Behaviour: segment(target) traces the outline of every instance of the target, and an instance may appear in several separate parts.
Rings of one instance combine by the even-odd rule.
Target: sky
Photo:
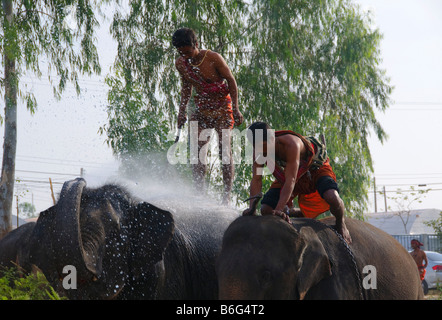
[[[393,199],[396,189],[409,190],[411,185],[418,189],[432,189],[420,199],[423,203],[412,203],[412,209],[436,208],[442,210],[442,169],[438,161],[442,158],[442,127],[440,123],[442,116],[442,31],[442,0],[356,0],[364,12],[370,11],[374,28],[378,28],[383,35],[381,43],[381,64],[394,88],[391,98],[393,102],[386,112],[378,112],[377,117],[390,138],[382,145],[373,134],[369,143],[373,159],[377,190],[387,189],[387,207],[393,210],[397,207]],[[52,90],[46,78],[24,77],[21,83],[35,94],[39,108],[32,116],[21,103],[18,112],[18,136],[16,177],[19,181],[15,186],[19,202],[29,202],[35,204],[38,213],[51,206],[52,200],[49,182],[51,178],[55,195],[59,192],[64,181],[80,176],[82,169],[89,186],[95,186],[112,180],[116,175],[118,165],[110,149],[105,142],[106,137],[99,134],[99,128],[107,123],[106,102],[107,88],[103,79],[110,71],[117,47],[108,32],[109,18],[101,18],[101,28],[98,32],[97,45],[102,67],[102,75],[81,79],[82,94],[78,97],[73,87],[68,87],[59,102],[53,97]],[[384,195],[377,194],[377,211],[385,211]],[[372,191],[369,196],[370,211],[374,211],[374,197]],[[0,129],[3,135],[4,125]]]
[[[442,155],[442,128],[441,124],[442,114],[442,61],[441,57],[442,47],[442,0],[357,0],[363,10],[371,12],[374,24],[384,36],[381,45],[382,66],[394,87],[391,97],[393,103],[385,113],[378,112],[377,118],[390,137],[383,145],[373,136],[369,143],[374,163],[374,174],[378,191],[385,187],[387,194],[387,209],[390,205],[393,210],[397,207],[394,200],[388,197],[397,197],[396,189],[410,190],[410,186],[423,190],[432,189],[419,199],[423,203],[412,203],[412,209],[436,208],[442,210],[442,170],[438,160]],[[377,211],[385,211],[384,196],[378,195]],[[374,210],[374,196],[370,195],[371,210]],[[417,185],[427,185],[422,188]],[[403,204],[410,203],[406,200]]]

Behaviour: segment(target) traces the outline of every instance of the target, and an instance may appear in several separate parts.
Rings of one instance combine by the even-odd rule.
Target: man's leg
[[[198,159],[197,163],[192,166],[193,177],[195,188],[199,191],[205,191],[205,179],[207,168],[207,151],[211,137],[209,133],[206,129],[205,125],[198,121]],[[203,135],[200,134],[204,130]]]
[[[276,207],[280,197],[280,188],[271,188],[265,193],[261,202],[261,215],[272,215],[273,211]]]
[[[232,129],[217,129],[219,145],[219,155],[221,163],[222,169],[224,187],[224,191],[222,199],[222,204],[229,205],[230,203],[231,192],[233,185],[234,170],[232,153],[231,146],[231,137]]]

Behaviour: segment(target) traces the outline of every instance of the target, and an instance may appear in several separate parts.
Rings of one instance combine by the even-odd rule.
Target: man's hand
[[[254,215],[255,210],[251,209],[253,208],[248,208],[246,209],[242,212],[243,217],[244,216],[251,215]]]
[[[272,213],[273,215],[281,217],[282,219],[289,223],[290,223],[290,219],[289,216],[282,211],[278,210],[273,210]]]
[[[352,242],[352,240],[349,232],[344,222],[343,222],[339,224],[337,222],[336,226],[337,232],[342,235],[342,236],[347,243],[347,244],[351,244]]]
[[[233,112],[234,121],[236,126],[238,126],[242,124],[244,120],[244,118],[241,112],[237,109],[236,108]]]

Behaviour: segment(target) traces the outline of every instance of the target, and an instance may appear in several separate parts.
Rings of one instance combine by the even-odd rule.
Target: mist
[[[133,196],[141,201],[145,201],[166,210],[170,211],[178,224],[188,227],[198,221],[205,225],[209,223],[214,227],[219,219],[232,221],[239,216],[242,210],[233,205],[229,206],[224,206],[214,193],[197,191],[193,184],[191,174],[186,174],[185,169],[169,163],[165,152],[151,152],[147,154],[127,157],[121,162],[115,162],[113,170],[111,165],[92,171],[87,171],[84,176],[88,187],[97,187],[107,184],[116,184],[128,190]],[[224,229],[224,225],[219,228]]]

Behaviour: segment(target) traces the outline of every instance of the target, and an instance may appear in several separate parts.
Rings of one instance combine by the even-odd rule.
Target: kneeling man
[[[336,177],[330,165],[324,145],[314,138],[307,138],[288,130],[273,132],[267,124],[262,122],[255,122],[250,127],[248,137],[251,138],[254,150],[253,175],[250,190],[251,197],[262,191],[262,170],[265,165],[270,168],[276,179],[271,186],[269,191],[265,194],[261,202],[261,214],[265,215],[270,214],[277,215],[289,222],[289,213],[299,217],[315,218],[319,215],[329,210],[335,216],[337,230],[347,242],[351,244],[351,238],[345,223],[344,215],[345,209],[343,202],[339,195],[339,189],[336,181]],[[298,197],[299,210],[291,209],[293,198]],[[258,130],[262,132],[261,139],[256,139]],[[250,209],[246,209],[243,213],[245,215],[250,213]]]

